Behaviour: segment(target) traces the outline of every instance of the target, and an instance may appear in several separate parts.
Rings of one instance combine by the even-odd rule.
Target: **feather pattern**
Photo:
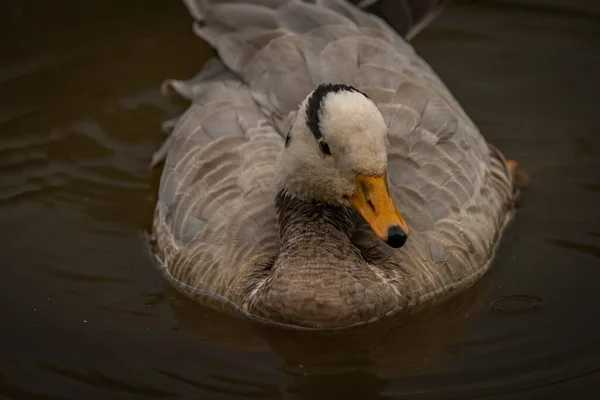
[[[201,301],[208,296],[230,304],[252,318],[308,328],[338,328],[367,323],[387,315],[410,311],[468,288],[487,271],[514,200],[512,178],[502,154],[488,143],[433,70],[417,55],[411,46],[382,20],[340,0],[319,0],[309,3],[292,0],[264,0],[252,3],[234,0],[184,0],[196,20],[195,32],[215,47],[222,61],[210,60],[199,75],[187,81],[169,80],[163,90],[175,92],[191,101],[190,107],[177,121],[155,160],[165,157],[153,229],[154,251],[164,275],[183,292]],[[388,170],[391,194],[404,215],[412,235],[404,247],[395,250],[377,239],[366,223],[359,223],[344,250],[346,261],[333,256],[336,246],[325,255],[326,243],[306,245],[307,256],[297,268],[279,268],[275,261],[282,252],[273,179],[277,159],[300,103],[320,82],[336,82],[354,86],[375,101],[389,129]],[[307,259],[319,259],[319,266],[307,265]],[[323,260],[330,257],[329,268],[323,269]],[[341,222],[350,217],[342,213],[336,216]],[[338,246],[334,236],[325,240]]]

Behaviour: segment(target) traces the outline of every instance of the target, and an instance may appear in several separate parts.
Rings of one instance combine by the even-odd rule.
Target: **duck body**
[[[324,0],[308,3],[292,0],[265,0],[258,2],[185,0],[193,17],[203,23],[194,25],[195,32],[217,50],[221,60],[211,59],[197,76],[187,81],[170,80],[163,87],[192,101],[189,109],[173,123],[171,134],[154,158],[164,162],[152,233],[153,251],[163,275],[180,291],[203,303],[227,303],[254,320],[306,329],[339,329],[369,323],[393,314],[406,313],[461,292],[475,283],[489,268],[503,229],[511,216],[514,197],[512,174],[502,154],[485,139],[432,69],[415,52],[407,42],[381,20],[342,1]],[[392,230],[381,233],[363,212],[349,206],[354,175],[364,177],[381,176],[380,183],[403,215],[390,213],[398,232],[408,229],[408,239],[393,235]],[[314,97],[319,89],[324,93],[318,102]]]

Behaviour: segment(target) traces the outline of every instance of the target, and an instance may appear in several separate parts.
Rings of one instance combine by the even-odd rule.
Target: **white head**
[[[322,84],[303,101],[286,140],[286,147],[281,153],[275,178],[278,189],[309,201],[318,201],[337,206],[352,206],[363,216],[379,237],[395,247],[401,246],[406,239],[406,225],[396,208],[389,192],[386,172],[387,164],[387,126],[375,103],[355,88],[344,85]]]

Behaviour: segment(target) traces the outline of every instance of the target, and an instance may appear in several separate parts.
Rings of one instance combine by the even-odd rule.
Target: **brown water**
[[[596,1],[532,0],[460,2],[452,6],[414,41],[416,48],[432,64],[488,138],[530,173],[533,183],[521,199],[517,217],[508,230],[492,272],[472,290],[440,308],[409,320],[335,337],[317,337],[261,329],[191,304],[162,282],[147,254],[142,233],[150,227],[159,173],[146,170],[152,154],[164,138],[159,124],[185,106],[167,101],[157,92],[163,78],[185,78],[195,74],[212,51],[191,33],[191,21],[179,1],[162,0],[150,2],[105,0],[101,2],[14,0],[0,3],[0,227],[0,399],[107,399],[168,398],[235,399],[252,398],[287,399],[482,398],[491,399],[568,398],[575,399],[598,398],[600,391],[600,112],[600,8]]]

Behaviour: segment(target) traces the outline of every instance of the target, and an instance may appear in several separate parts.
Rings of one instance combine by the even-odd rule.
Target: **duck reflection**
[[[435,307],[409,315],[402,315],[350,330],[327,332],[300,331],[260,324],[195,303],[172,289],[168,295],[176,320],[176,329],[214,346],[250,350],[272,350],[284,360],[280,369],[293,379],[285,385],[284,392],[297,393],[334,393],[338,396],[343,393],[353,396],[371,394],[380,392],[387,384],[388,379],[395,379],[439,371],[452,359],[455,347],[468,340],[471,325],[481,311],[485,309],[491,287],[491,278],[485,277],[471,289]]]

